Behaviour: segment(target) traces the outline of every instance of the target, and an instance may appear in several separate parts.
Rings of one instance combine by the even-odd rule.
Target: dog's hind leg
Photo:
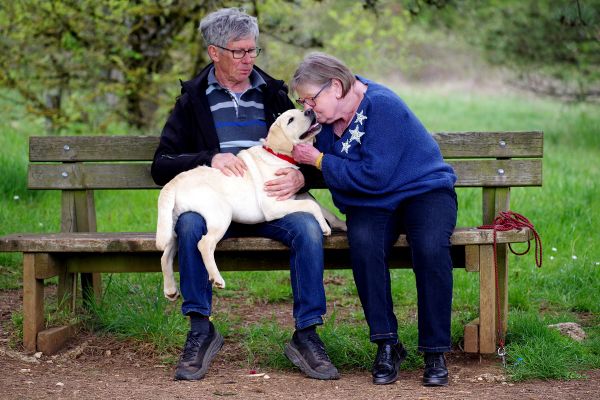
[[[225,288],[225,282],[218,269],[214,256],[215,249],[218,243],[224,236],[231,222],[231,212],[228,213],[224,210],[220,210],[225,212],[219,216],[212,213],[210,217],[206,218],[207,232],[198,243],[198,248],[209,276],[209,279],[215,287],[221,288]]]
[[[171,301],[175,301],[179,296],[179,295],[173,273],[173,262],[176,251],[177,245],[176,241],[173,237],[166,245],[163,254],[161,258],[161,266],[163,275],[164,285],[164,294],[167,299]]]

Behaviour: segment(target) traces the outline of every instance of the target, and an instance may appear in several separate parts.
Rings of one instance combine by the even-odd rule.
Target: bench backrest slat
[[[92,136],[46,137],[30,137],[30,159],[28,185],[29,189],[58,189],[62,190],[101,189],[149,189],[158,188],[150,176],[150,166],[159,138],[155,136]],[[466,132],[438,133],[432,134],[439,144],[445,158],[454,168],[458,176],[457,187],[489,187],[542,186],[543,132],[532,132]]]
[[[88,161],[151,161],[158,144],[159,138],[155,136],[79,136],[63,137],[50,136],[46,137],[30,137],[30,162],[65,162]],[[533,158],[542,157],[543,151],[543,133],[535,132],[468,132],[434,133],[433,135],[440,147],[445,158]]]
[[[69,136],[65,137],[55,136],[45,136],[43,137],[30,137],[29,158],[31,162],[65,162],[88,161],[151,161],[159,142],[159,137],[155,136]]]
[[[30,164],[29,169],[28,188],[33,189],[60,189],[64,190],[77,189],[147,189],[158,188],[150,176],[150,162],[138,162],[136,163],[74,163],[52,164]],[[461,187],[500,187],[523,186],[540,186],[542,182],[542,159],[518,159],[502,160],[488,159],[486,160],[448,160],[459,177],[456,186]]]

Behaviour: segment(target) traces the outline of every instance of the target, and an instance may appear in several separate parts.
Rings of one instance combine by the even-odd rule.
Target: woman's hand
[[[318,157],[319,157],[320,153],[312,144],[306,143],[302,143],[304,144],[299,144],[294,146],[292,153],[294,160],[299,163],[308,164],[314,166]]]
[[[236,156],[231,153],[219,153],[214,155],[211,161],[211,167],[218,169],[227,176],[235,176],[242,177],[247,169],[247,167],[244,162],[240,158]]]
[[[296,194],[305,184],[304,176],[300,171],[294,168],[284,168],[279,170],[275,174],[276,176],[280,176],[280,178],[275,179],[265,182],[264,190],[266,191],[268,196],[272,197],[276,197],[277,200],[285,200]]]

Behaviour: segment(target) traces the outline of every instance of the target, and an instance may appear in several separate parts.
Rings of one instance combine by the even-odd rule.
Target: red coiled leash
[[[538,268],[542,267],[542,241],[533,224],[525,217],[520,214],[510,211],[501,212],[494,220],[492,224],[479,226],[479,229],[493,229],[493,249],[495,276],[497,315],[499,346],[497,353],[502,358],[504,364],[506,354],[501,315],[499,293],[498,275],[497,254],[497,231],[507,231],[515,229],[519,230],[525,228],[529,228],[533,233],[535,241],[535,261]],[[523,255],[529,252],[531,245],[530,240],[528,240],[528,246],[526,250],[520,253],[513,250],[509,242],[508,246],[511,252],[516,255]]]

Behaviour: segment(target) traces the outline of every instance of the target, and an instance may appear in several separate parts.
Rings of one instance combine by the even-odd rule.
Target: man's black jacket
[[[219,142],[206,95],[207,79],[212,64],[208,64],[194,79],[182,83],[181,93],[162,131],[159,145],[155,153],[151,169],[153,180],[159,185],[164,185],[181,172],[192,169],[200,165],[210,165],[213,156],[220,152]],[[288,96],[288,89],[282,80],[276,80],[254,65],[254,70],[258,72],[266,82],[266,87],[263,86],[265,119],[269,128],[279,114],[294,107]]]

